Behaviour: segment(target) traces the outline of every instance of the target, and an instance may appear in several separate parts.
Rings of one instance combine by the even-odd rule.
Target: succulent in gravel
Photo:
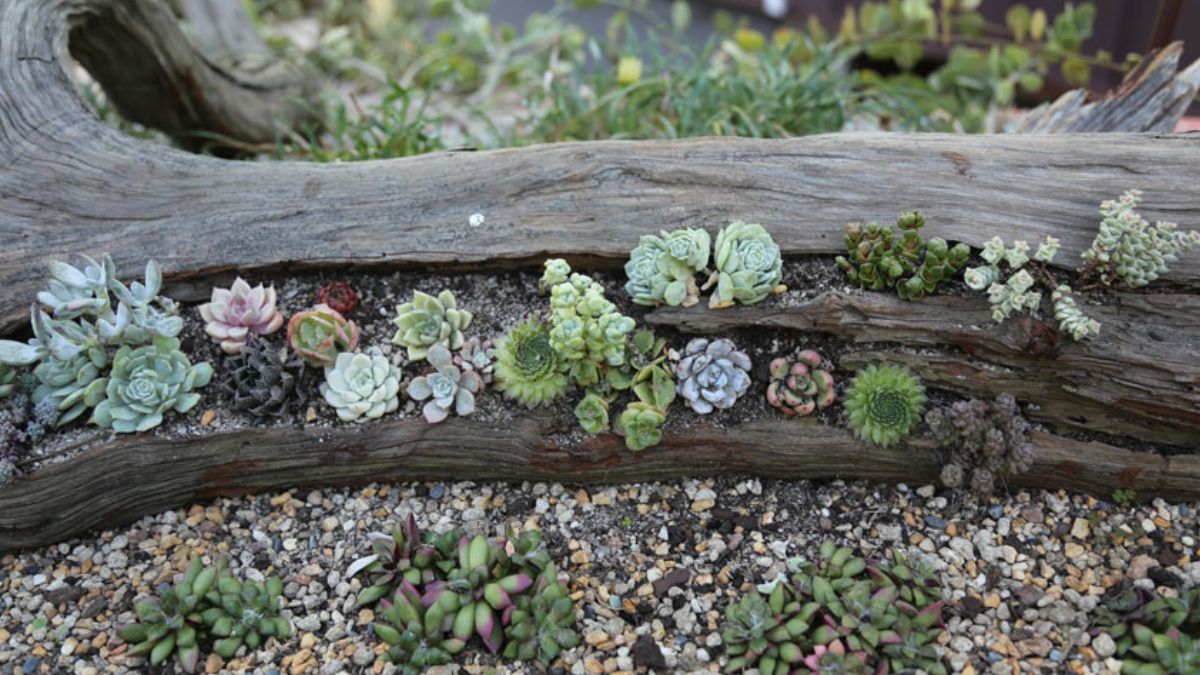
[[[371,542],[371,554],[355,560],[347,569],[346,578],[352,578],[360,572],[367,572],[371,584],[358,595],[359,606],[369,606],[390,595],[397,589],[402,580],[419,587],[443,577],[451,568],[457,556],[458,543],[462,537],[461,530],[453,529],[441,534],[421,531],[414,516],[411,512],[402,525],[398,524],[394,526],[391,534],[379,533],[369,533],[368,538]]]
[[[920,420],[926,400],[923,387],[918,379],[906,369],[900,367],[871,365],[858,373],[845,392],[844,406],[848,414],[848,425],[860,438],[884,447],[897,443],[908,435]]]
[[[950,488],[968,487],[980,494],[991,493],[997,479],[1004,479],[1029,471],[1034,457],[1034,449],[1028,437],[1029,425],[1012,395],[1004,394],[992,402],[977,400],[960,401],[946,407],[933,408],[924,416],[933,437],[947,454],[942,472],[943,483]]]
[[[355,323],[344,318],[342,314],[325,305],[318,304],[309,310],[293,315],[288,322],[287,331],[288,342],[294,353],[304,360],[309,366],[322,367],[332,366],[340,353],[352,352],[357,349],[359,338],[359,328]]]
[[[826,408],[834,402],[836,395],[832,375],[821,367],[823,360],[820,354],[813,350],[803,350],[793,359],[782,357],[772,360],[770,367],[770,381],[766,395],[769,404],[779,409],[786,415],[791,416],[812,414],[817,408]]]
[[[580,642],[578,633],[574,629],[576,619],[574,604],[570,598],[568,589],[554,566],[550,565],[542,571],[529,593],[518,596],[505,631],[507,641],[503,653],[506,658],[524,660],[536,660],[548,668],[562,651],[576,647]]]
[[[211,301],[200,306],[199,311],[205,322],[205,332],[220,344],[222,351],[228,354],[238,354],[250,339],[256,336],[264,336],[276,332],[283,324],[283,316],[276,307],[276,293],[274,287],[265,288],[261,283],[253,288],[239,276],[230,289],[216,288],[212,290]]]
[[[688,343],[680,361],[675,368],[678,392],[698,414],[707,414],[716,409],[729,409],[749,387],[751,362],[746,352],[738,351],[730,339],[709,340],[704,338],[695,338]]]
[[[450,351],[442,344],[435,344],[426,351],[426,359],[435,371],[412,379],[407,389],[408,395],[416,401],[426,401],[422,411],[427,423],[438,423],[444,421],[452,410],[459,416],[469,415],[475,411],[475,400],[474,395],[482,389],[483,383],[479,375],[472,370],[463,370],[454,364]]]
[[[256,650],[269,638],[273,637],[283,641],[290,633],[290,623],[278,614],[284,585],[278,577],[271,577],[263,581],[242,581],[225,572],[217,577],[216,594],[220,599],[210,597],[210,601],[220,605],[201,613],[213,637],[221,638],[214,642],[213,651],[225,659],[232,658],[243,644],[250,650]]]
[[[226,360],[226,377],[221,380],[222,389],[232,398],[232,409],[245,412],[259,420],[283,417],[303,404],[306,399],[306,364],[298,357],[286,361],[286,350],[277,348],[265,340],[257,339],[247,343],[237,355],[232,356]]]
[[[709,307],[720,308],[732,306],[735,301],[744,304],[752,304],[762,300],[772,293],[782,292],[782,259],[779,247],[761,225],[736,221],[719,231],[715,243],[713,260],[716,271],[716,288],[710,299]]]
[[[213,370],[208,363],[193,364],[179,349],[178,338],[157,337],[152,344],[134,349],[124,345],[115,353],[111,372],[105,388],[105,399],[97,404],[90,420],[100,426],[110,428],[119,433],[144,432],[161,424],[165,412],[172,410],[181,413],[187,412],[199,402],[201,396],[192,390],[206,386],[212,377]]]
[[[636,304],[650,306],[665,304],[673,306],[691,306],[698,302],[699,289],[694,276],[708,266],[712,238],[702,229],[683,228],[670,232],[662,231],[661,236],[643,235],[624,268],[628,278],[625,288]]]
[[[404,675],[415,675],[426,672],[428,668],[447,664],[466,647],[467,640],[447,635],[458,610],[458,596],[444,593],[434,602],[426,604],[418,590],[410,582],[402,581],[392,595],[381,600],[376,616],[381,620],[372,624],[372,629],[387,646],[381,660],[393,664]]]
[[[399,369],[392,365],[379,349],[373,347],[366,353],[356,353],[344,352],[338,355],[333,365],[325,368],[325,380],[320,386],[320,392],[327,403],[335,409],[340,420],[350,422],[366,419],[377,419],[386,413],[395,411],[399,405],[398,397],[401,375]]]
[[[960,243],[951,248],[942,238],[933,238],[926,242],[918,232],[926,223],[924,216],[918,211],[906,211],[899,214],[896,227],[900,234],[898,239],[894,230],[874,222],[864,225],[857,223],[847,224],[844,240],[847,256],[838,256],[835,261],[846,273],[851,282],[862,288],[876,290],[895,287],[900,298],[907,300],[919,300],[935,291],[941,282],[955,277],[965,266],[970,256],[970,247]]]
[[[534,584],[530,571],[512,567],[501,542],[491,541],[481,536],[476,536],[468,540],[465,536],[460,542],[458,550],[458,565],[450,571],[445,581],[436,581],[428,585],[422,601],[427,605],[439,602],[446,595],[457,596],[459,606],[452,622],[452,636],[464,641],[468,640],[477,634],[491,653],[499,653],[503,643],[503,625],[515,609],[512,597],[528,590]]]
[[[882,560],[855,556],[851,548],[823,542],[816,560],[797,559],[788,562],[793,573],[746,596],[728,608],[722,635],[730,658],[726,673],[756,668],[762,673],[783,675],[794,672],[835,672],[866,673],[906,672],[917,669],[937,675],[948,672],[939,659],[936,645],[941,626],[940,586],[931,567],[914,563],[895,550]]]
[[[1200,672],[1200,645],[1195,637],[1200,633],[1200,588],[1181,590],[1176,597],[1160,596],[1150,590],[1126,582],[1107,589],[1096,612],[1091,633],[1095,635],[1102,631],[1109,634],[1116,646],[1115,656],[1122,660],[1122,672],[1134,675],[1156,675]]]
[[[555,399],[565,391],[569,383],[558,354],[550,344],[550,327],[533,319],[529,319],[513,328],[497,345],[494,372],[497,388],[504,392],[506,396],[530,407],[541,405]]]
[[[326,305],[343,315],[347,315],[356,309],[360,301],[358,293],[350,284],[342,281],[332,281],[325,284],[317,291],[317,303]]]
[[[662,439],[662,432],[661,427],[665,420],[665,411],[660,407],[640,401],[630,402],[619,417],[614,427],[614,431],[625,438],[627,448],[634,451],[639,451],[658,444]]]
[[[397,315],[393,322],[397,329],[392,341],[396,344],[407,348],[408,359],[416,361],[425,359],[429,348],[435,345],[441,345],[452,351],[461,348],[465,340],[462,331],[470,325],[473,315],[468,311],[459,309],[454,295],[450,290],[444,290],[435,297],[419,291],[414,291],[413,301],[396,306]]]
[[[493,378],[495,353],[490,341],[473,337],[466,340],[459,351],[454,357],[454,364],[463,369],[477,373],[484,384],[490,384]]]
[[[584,387],[598,384],[610,369],[623,367],[626,362],[627,337],[635,326],[635,321],[617,311],[614,304],[606,299],[603,287],[586,275],[571,273],[567,281],[550,286],[551,323],[549,337],[551,345],[561,360],[571,380]]]
[[[1102,218],[1096,238],[1082,256],[1087,274],[1096,274],[1104,285],[1111,285],[1118,281],[1131,288],[1144,287],[1168,271],[1170,264],[1178,261],[1179,256],[1200,243],[1200,231],[1179,232],[1175,223],[1159,222],[1152,225],[1135,210],[1142,200],[1140,190],[1128,190],[1115,200],[1106,200],[1099,206]]]

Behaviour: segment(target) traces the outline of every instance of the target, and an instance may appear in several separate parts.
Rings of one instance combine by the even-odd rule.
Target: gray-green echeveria
[[[625,267],[628,280],[625,288],[636,304],[652,306],[664,303],[673,306],[690,306],[697,303],[699,291],[693,276],[706,268],[710,258],[711,239],[707,232],[699,229],[686,228],[667,232],[663,231],[660,236],[648,235],[642,236]]]
[[[398,395],[401,376],[399,369],[392,365],[379,349],[373,347],[366,353],[356,353],[344,352],[338,355],[334,365],[325,367],[325,381],[320,386],[320,391],[326,402],[334,408],[342,421],[353,422],[363,418],[376,419],[388,412],[395,411],[399,405]]]
[[[782,292],[782,260],[779,247],[761,225],[735,221],[718,232],[715,245],[714,262],[716,270],[716,289],[710,298],[710,308],[723,308],[732,306],[735,301],[745,304],[757,303],[772,293]]]
[[[479,392],[483,386],[482,377],[475,371],[461,369],[454,364],[450,351],[442,345],[435,345],[428,350],[427,361],[435,368],[434,372],[414,378],[408,387],[407,392],[415,401],[426,401],[422,411],[427,423],[438,423],[447,419],[452,408],[458,416],[465,416],[474,412],[475,408],[474,394]]]
[[[677,392],[686,399],[694,411],[700,414],[711,413],[715,408],[726,409],[732,407],[735,401],[749,389],[751,362],[746,352],[738,351],[730,339],[711,340],[696,337],[687,344],[682,360],[676,365]]]
[[[179,349],[179,339],[159,336],[149,345],[133,348],[127,345],[120,348],[112,359],[112,369],[107,382],[104,400],[99,402],[93,411],[91,421],[99,426],[111,428],[118,433],[144,432],[161,424],[165,411],[172,410],[182,413],[192,409],[199,401],[201,396],[192,390],[207,385],[214,371],[208,363],[193,364]]]
[[[449,290],[444,290],[436,297],[415,290],[413,301],[396,307],[397,316],[392,323],[398,328],[393,338],[394,343],[407,348],[408,358],[415,361],[425,359],[428,349],[437,343],[457,351],[463,344],[465,339],[462,330],[468,327],[473,317],[472,313],[458,309],[455,297]]]

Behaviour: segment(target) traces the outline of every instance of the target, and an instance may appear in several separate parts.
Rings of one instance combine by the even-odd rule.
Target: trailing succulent
[[[894,366],[882,366],[870,365],[855,376],[845,393],[844,407],[848,414],[848,426],[862,439],[884,447],[897,443],[907,436],[920,420],[926,400],[923,387],[919,380],[906,369]]]
[[[982,495],[990,494],[995,489],[997,482],[1028,471],[1034,458],[1034,449],[1028,438],[1029,425],[1012,395],[1004,394],[992,402],[978,400],[960,401],[946,407],[935,408],[926,413],[925,420],[940,447],[949,453],[941,474],[942,483],[951,488],[965,488]]]
[[[1179,675],[1200,672],[1200,589],[1195,588],[1181,591],[1177,597],[1171,598],[1159,596],[1149,590],[1126,583],[1109,589],[1103,597],[1093,625],[1092,634],[1107,632],[1116,643],[1116,657],[1122,660],[1122,673],[1129,675]]]
[[[223,390],[232,398],[232,409],[245,412],[259,420],[282,417],[303,405],[307,397],[305,384],[308,371],[303,360],[297,357],[286,361],[286,349],[276,348],[265,340],[257,339],[247,343],[238,354],[226,359],[226,376],[220,383]]]
[[[548,325],[531,318],[513,328],[497,345],[494,369],[495,386],[508,397],[530,407],[542,405],[556,399],[566,391],[569,382],[561,360],[550,342],[550,329]]]
[[[144,432],[161,424],[165,412],[172,410],[180,413],[187,412],[199,402],[201,396],[192,390],[207,385],[213,375],[212,367],[207,363],[192,364],[180,350],[178,338],[156,337],[152,344],[136,348],[126,345],[118,349],[112,361],[112,370],[107,380],[104,399],[96,405],[90,421],[98,426],[110,428],[119,433]]]
[[[846,273],[851,282],[862,288],[877,290],[885,288],[896,288],[899,297],[906,300],[919,300],[935,291],[942,281],[954,278],[965,266],[970,256],[970,247],[960,243],[951,248],[944,239],[934,237],[926,242],[918,232],[927,223],[920,211],[906,211],[899,215],[896,226],[899,236],[892,229],[873,222],[863,225],[859,223],[847,223],[845,238],[846,256],[838,256],[835,261]]]
[[[353,322],[344,318],[342,314],[326,305],[318,304],[309,310],[293,315],[288,323],[287,330],[288,341],[294,353],[312,367],[325,367],[333,365],[340,353],[353,352],[357,349],[360,334],[358,326]]]
[[[283,324],[283,316],[276,307],[276,293],[274,287],[264,288],[261,284],[252,288],[239,276],[230,289],[213,288],[211,301],[200,306],[199,311],[205,322],[205,332],[220,344],[222,350],[228,354],[238,354],[250,339],[256,336],[263,336],[276,332]]]
[[[345,352],[338,355],[334,364],[325,368],[325,380],[320,386],[320,392],[327,403],[335,409],[340,420],[349,422],[358,421],[363,418],[376,419],[386,413],[395,411],[399,407],[398,392],[402,375],[377,348],[372,347],[366,354]]]
[[[48,289],[38,294],[37,301],[31,308],[31,324],[34,337],[26,343],[0,339],[0,363],[9,366],[36,365],[32,371],[36,382],[31,395],[35,405],[49,399],[59,412],[57,424],[62,425],[78,418],[105,399],[108,371],[112,363],[112,351],[123,346],[136,347],[150,343],[157,338],[173,338],[183,329],[176,304],[170,299],[160,295],[162,284],[161,270],[155,261],[147,261],[144,281],[125,285],[116,276],[115,264],[109,255],[98,262],[83,255],[84,264],[81,268],[57,261],[51,264]]]
[[[347,576],[366,571],[372,584],[359,595],[360,606],[378,603],[376,633],[389,646],[382,657],[405,673],[415,673],[428,666],[448,663],[477,636],[491,653],[522,660],[537,659],[548,665],[563,651],[580,643],[575,629],[575,609],[564,582],[544,549],[540,533],[528,530],[517,537],[510,528],[504,538],[490,540],[481,536],[469,538],[456,528],[443,534],[421,533],[411,514],[403,527],[397,527],[391,535],[372,535],[372,554],[352,563]]]
[[[803,350],[793,359],[782,357],[772,360],[770,367],[770,382],[766,394],[768,403],[788,416],[801,416],[810,414],[819,408],[824,409],[834,402],[836,395],[833,378],[829,371],[821,368],[823,360],[820,354],[813,350]]]
[[[406,348],[409,359],[415,361],[425,359],[429,349],[435,345],[441,345],[452,351],[460,349],[466,339],[462,331],[468,327],[474,317],[471,312],[459,309],[454,294],[448,290],[444,290],[435,297],[419,291],[414,291],[413,301],[396,306],[397,315],[393,322],[397,329],[392,342]]]
[[[213,652],[227,659],[232,657],[243,644],[255,650],[270,637],[282,639],[290,635],[290,625],[278,614],[282,583],[276,576],[261,582],[242,582],[229,574],[223,561],[206,567],[199,557],[193,559],[182,579],[173,585],[165,583],[157,589],[157,596],[138,603],[134,608],[138,621],[118,628],[119,636],[132,646],[128,653],[135,656],[144,656],[156,667],[172,657],[186,674],[196,672],[201,659],[201,647],[211,642]]]
[[[751,362],[746,352],[739,351],[730,339],[709,340],[704,338],[696,338],[689,341],[675,370],[678,392],[688,403],[694,411],[700,414],[707,414],[716,409],[729,409],[749,387]]]
[[[757,303],[773,293],[780,293],[787,289],[782,284],[782,259],[779,247],[761,225],[736,221],[721,229],[716,237],[713,260],[716,272],[707,284],[706,288],[715,282],[716,289],[710,298],[709,306],[713,308],[731,307],[735,302],[746,304]]]
[[[628,279],[625,288],[636,304],[650,306],[663,304],[688,307],[698,303],[700,290],[694,276],[707,268],[710,256],[711,238],[705,230],[686,228],[669,232],[663,231],[659,236],[643,234],[624,268]]]
[[[930,567],[911,561],[898,551],[892,551],[890,559],[857,558],[850,548],[823,542],[817,559],[789,561],[792,574],[762,585],[727,608],[722,634],[730,659],[724,671],[733,672],[756,669],[765,675],[788,675],[794,673],[897,673],[918,670],[935,674],[948,672],[937,655],[936,640],[943,627],[939,585]]]
[[[426,352],[426,358],[433,371],[413,379],[408,386],[407,392],[414,401],[426,401],[422,411],[427,423],[438,423],[444,421],[452,410],[459,416],[469,415],[475,411],[475,394],[481,391],[483,384],[481,377],[473,370],[461,369],[454,364],[450,351],[443,345],[435,344]]]

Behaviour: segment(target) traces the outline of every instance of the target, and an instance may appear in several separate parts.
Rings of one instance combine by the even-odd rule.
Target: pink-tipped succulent
[[[770,382],[767,392],[767,401],[787,416],[801,416],[810,414],[819,408],[825,408],[833,403],[836,397],[832,375],[826,370],[821,369],[822,356],[814,350],[803,350],[793,361],[783,357],[775,358],[770,365]]]
[[[311,366],[330,366],[334,364],[339,353],[352,352],[357,348],[359,337],[359,329],[355,323],[346,319],[338,312],[326,305],[318,304],[310,310],[295,314],[289,321],[287,331],[289,343],[293,351]]]
[[[826,645],[814,645],[813,653],[804,659],[804,665],[814,673],[831,672],[872,672],[866,667],[867,655],[863,652],[847,652],[845,645],[840,640],[836,639]],[[880,667],[875,673],[886,673],[886,667]]]
[[[265,287],[261,284],[253,288],[239,276],[230,289],[213,288],[211,301],[199,307],[200,314],[206,322],[205,330],[208,335],[220,343],[221,349],[228,354],[239,354],[247,342],[255,336],[264,336],[275,332],[283,325],[283,317],[276,307],[276,293],[274,287]]]

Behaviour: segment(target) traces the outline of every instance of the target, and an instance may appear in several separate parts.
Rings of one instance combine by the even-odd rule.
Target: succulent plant
[[[628,280],[625,289],[637,304],[651,306],[663,304],[674,306],[691,306],[698,302],[699,289],[694,276],[707,267],[710,255],[711,239],[707,232],[699,229],[685,228],[670,232],[662,231],[661,236],[643,235],[625,267]]]
[[[526,591],[533,585],[532,571],[513,566],[503,548],[503,542],[490,541],[480,535],[470,539],[461,538],[458,549],[458,565],[448,573],[445,581],[436,581],[428,585],[421,602],[427,606],[440,602],[447,594],[457,597],[457,612],[453,618],[451,630],[453,637],[465,641],[477,634],[491,654],[499,653],[504,639],[503,626],[515,610],[513,597]]]
[[[379,349],[372,347],[366,354],[345,352],[338,355],[334,365],[325,367],[325,380],[320,386],[320,391],[326,402],[335,409],[340,420],[350,422],[366,419],[377,419],[386,413],[395,411],[399,405],[398,395],[401,376],[399,369],[392,365]]]
[[[848,255],[837,257],[836,262],[846,273],[851,282],[862,288],[874,290],[895,287],[900,298],[908,300],[919,300],[935,291],[941,282],[953,278],[964,268],[970,256],[970,247],[960,243],[951,248],[942,238],[933,238],[926,242],[918,232],[926,223],[924,216],[918,211],[905,211],[897,219],[898,240],[893,230],[873,222],[866,225],[855,223],[847,224],[844,242]]]
[[[12,367],[6,364],[0,363],[0,399],[4,399],[11,395],[17,390],[18,386],[16,378],[16,370]]]
[[[588,392],[575,407],[574,413],[582,428],[585,432],[593,434],[601,433],[608,430],[610,422],[609,415],[609,401],[599,393],[593,392]]]
[[[78,353],[70,359],[62,360],[49,353],[34,369],[33,373],[37,383],[32,398],[39,403],[48,401],[60,411],[57,425],[61,426],[76,419],[104,399],[108,380],[102,374],[109,364],[109,353],[100,347]]]
[[[256,336],[264,336],[276,332],[283,324],[283,316],[276,307],[276,293],[274,287],[264,288],[262,284],[252,288],[239,276],[230,289],[216,288],[212,290],[211,301],[200,306],[199,311],[205,322],[205,332],[220,344],[222,351],[228,354],[238,354],[249,340]]]
[[[1028,438],[1029,425],[1012,395],[1004,394],[991,403],[975,399],[957,402],[947,407],[934,408],[924,416],[933,437],[947,454],[942,471],[942,482],[950,488],[968,487],[981,494],[989,494],[995,486],[996,480],[1018,475],[1030,469],[1034,456],[1034,449]]]
[[[635,326],[635,321],[617,312],[613,304],[605,298],[603,288],[588,276],[572,273],[567,281],[550,286],[551,323],[549,336],[550,344],[559,356],[571,380],[583,386],[595,385],[605,377],[608,370],[625,366],[627,337]]]
[[[454,364],[465,370],[471,370],[478,375],[484,384],[490,384],[493,378],[495,354],[490,341],[472,337],[466,340],[458,354],[454,355]]]
[[[396,344],[407,348],[408,358],[415,361],[425,359],[429,348],[439,344],[450,350],[462,348],[465,338],[462,332],[471,323],[473,316],[470,312],[458,309],[455,297],[449,290],[444,290],[435,297],[415,290],[413,300],[396,307],[397,316],[393,322],[398,329],[392,341]]]
[[[165,412],[172,410],[180,413],[187,412],[199,402],[201,396],[192,390],[207,385],[212,376],[212,367],[204,362],[193,365],[179,349],[178,338],[156,337],[152,344],[134,349],[126,345],[121,347],[114,355],[112,369],[105,388],[105,399],[96,404],[90,421],[100,426],[110,428],[119,433],[144,432],[161,424]]]
[[[347,569],[346,576],[351,578],[362,572],[367,572],[371,584],[358,595],[359,606],[369,606],[394,593],[402,580],[418,587],[443,578],[453,567],[456,561],[459,542],[463,536],[461,530],[455,528],[441,534],[421,531],[414,516],[411,512],[402,525],[395,525],[391,534],[371,533],[367,536],[371,543],[371,554],[355,560]]]
[[[317,303],[326,305],[343,315],[353,312],[359,304],[360,300],[357,291],[349,284],[342,281],[332,281],[325,284],[317,291]]]
[[[1169,265],[1177,261],[1179,256],[1200,243],[1200,231],[1179,232],[1175,223],[1159,222],[1152,225],[1135,210],[1142,200],[1140,190],[1128,190],[1115,200],[1106,200],[1100,205],[1101,221],[1098,232],[1090,247],[1082,255],[1087,275],[1097,274],[1104,285],[1111,285],[1118,281],[1131,288],[1144,287],[1168,271]]]
[[[396,666],[402,675],[415,675],[426,672],[428,668],[447,664],[466,647],[466,640],[447,635],[458,610],[458,595],[444,593],[434,602],[426,604],[417,589],[407,581],[402,581],[391,597],[382,600],[376,616],[383,620],[372,623],[372,629],[388,647],[381,656],[383,660]]]
[[[277,348],[261,338],[247,342],[238,355],[231,356],[226,362],[227,376],[221,382],[222,389],[232,398],[232,409],[249,413],[258,420],[283,417],[303,404],[306,399],[306,364],[298,357],[286,362],[286,350]]]
[[[832,375],[821,367],[823,360],[820,354],[813,350],[803,350],[793,360],[783,357],[775,358],[770,365],[770,383],[767,390],[767,401],[787,416],[807,415],[819,408],[826,408],[834,402],[836,396]]]
[[[58,425],[59,412],[53,400],[45,399],[33,406],[29,419],[26,423],[25,436],[29,445],[33,446],[40,442],[49,430]]]
[[[574,629],[576,619],[574,603],[570,599],[568,590],[554,566],[550,564],[539,576],[530,592],[518,597],[505,630],[506,644],[503,653],[506,658],[524,660],[536,660],[548,668],[562,651],[576,647],[580,643],[578,634]]]
[[[782,259],[779,247],[761,225],[735,221],[720,230],[716,238],[713,258],[716,271],[716,289],[710,298],[710,307],[719,308],[732,306],[735,301],[744,304],[752,304],[762,300],[772,293],[782,292]]]
[[[709,340],[704,338],[695,338],[688,343],[680,361],[675,368],[678,393],[687,401],[694,411],[700,414],[707,414],[717,408],[727,409],[733,406],[736,401],[749,388],[751,363],[747,354],[738,350],[730,339]]]
[[[640,401],[630,402],[619,417],[614,427],[614,431],[625,438],[626,446],[629,450],[638,451],[654,446],[660,443],[662,439],[661,425],[665,422],[665,411],[660,407]]]
[[[510,398],[530,407],[539,406],[555,399],[567,389],[568,381],[562,362],[550,342],[550,327],[533,319],[529,319],[513,328],[497,345],[494,371],[497,388]]]
[[[1059,330],[1066,332],[1075,340],[1081,340],[1098,335],[1100,328],[1099,322],[1085,315],[1079,308],[1073,297],[1073,290],[1069,285],[1061,284],[1054,289],[1051,296],[1053,302],[1055,319],[1059,321]]]
[[[1200,589],[1193,588],[1180,591],[1177,597],[1164,597],[1127,581],[1107,589],[1096,612],[1092,633],[1106,632],[1113,638],[1116,648],[1116,657],[1122,660],[1122,672],[1137,675],[1157,675],[1198,672],[1200,668],[1200,646],[1195,637],[1200,631]]]
[[[570,266],[564,259],[547,259],[544,263],[544,272],[542,277],[539,282],[539,293],[545,293],[553,286],[567,282],[572,271]]]
[[[340,353],[352,352],[357,349],[359,338],[359,328],[355,323],[344,318],[342,314],[325,305],[318,304],[309,310],[293,315],[288,323],[287,331],[288,341],[293,351],[310,366],[319,367],[332,366]]]
[[[848,414],[848,425],[860,438],[881,446],[889,446],[905,438],[919,421],[924,408],[925,400],[924,388],[916,377],[906,369],[894,366],[880,366],[870,365],[855,376],[844,395],[844,406]]]
[[[263,581],[241,581],[226,573],[218,576],[215,594],[210,590],[209,599],[216,606],[201,614],[212,636],[219,638],[214,644],[213,651],[225,659],[232,658],[243,644],[250,650],[256,650],[270,637],[282,640],[290,634],[290,623],[278,614],[283,585],[279,578],[271,577]]]
[[[436,344],[428,349],[426,356],[428,363],[434,368],[433,372],[413,379],[407,389],[408,395],[416,401],[426,401],[422,411],[428,423],[438,423],[444,421],[452,410],[459,416],[469,415],[475,411],[475,401],[474,394],[479,392],[483,386],[482,378],[472,370],[460,370],[454,363],[450,352],[444,345]]]

